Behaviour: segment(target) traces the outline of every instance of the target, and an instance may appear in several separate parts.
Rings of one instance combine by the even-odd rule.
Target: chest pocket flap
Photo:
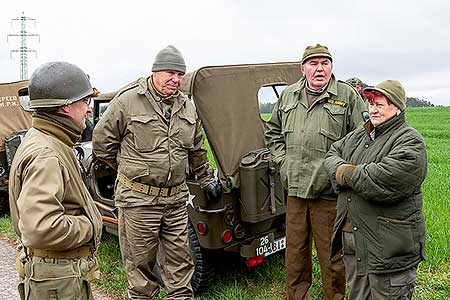
[[[346,110],[347,103],[343,103],[342,105],[327,103],[326,102],[323,106],[330,114],[335,115],[344,115]]]
[[[155,115],[148,116],[146,115],[141,115],[139,116],[133,116],[130,118],[131,122],[147,123],[151,121],[155,121],[159,118]]]
[[[175,124],[177,128],[175,132],[174,140],[178,143],[181,147],[191,149],[194,145],[194,140],[196,128],[196,119],[194,114],[184,113],[179,115],[179,121]]]
[[[297,101],[291,101],[284,103],[280,104],[280,105],[279,109],[285,113],[286,113],[296,108],[299,102]]]
[[[162,131],[160,128],[161,124],[157,124],[158,119],[158,115],[140,115],[138,116],[133,116],[130,118],[131,128],[133,133],[134,139],[134,143],[137,150],[147,151],[151,151],[155,149],[160,143],[162,138]]]
[[[191,125],[194,125],[196,122],[195,117],[190,115],[181,115],[178,117]]]

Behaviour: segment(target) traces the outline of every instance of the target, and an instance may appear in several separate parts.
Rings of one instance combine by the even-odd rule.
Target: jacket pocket
[[[416,250],[413,234],[413,230],[414,224],[412,221],[404,220],[400,220],[379,216],[378,219],[378,233],[380,240],[382,248],[382,254],[385,259],[389,259],[397,257],[412,255],[416,253],[415,248]]]
[[[195,116],[187,115],[179,115],[178,121],[176,125],[177,127],[176,133],[174,137],[175,142],[184,148],[191,149],[194,147],[194,142],[196,127],[196,121]]]
[[[299,133],[294,134],[294,130],[296,123],[296,109],[298,105],[298,101],[291,101],[293,102],[283,103],[279,108],[282,112],[281,125],[281,133],[284,137],[286,145],[299,144]]]
[[[345,135],[345,131],[343,130],[345,127],[345,117],[346,107],[334,104],[326,103],[323,106],[327,114],[325,120],[322,121],[321,124],[320,132],[333,141],[337,141]]]
[[[131,126],[134,137],[134,143],[137,150],[146,151],[151,151],[158,147],[162,140],[160,125],[158,121],[158,116],[154,115],[150,116],[143,115],[141,116],[132,116],[130,120],[131,122]]]

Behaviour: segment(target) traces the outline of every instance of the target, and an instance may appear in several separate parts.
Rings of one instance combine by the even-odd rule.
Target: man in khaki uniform
[[[51,62],[41,66],[33,73],[29,82],[30,105],[35,111],[32,118],[32,128],[28,131],[15,155],[11,169],[9,187],[11,217],[14,228],[21,240],[21,248],[16,265],[20,276],[19,291],[22,300],[75,299],[93,299],[89,281],[92,277],[98,275],[98,271],[94,255],[99,244],[102,226],[101,217],[88,191],[83,182],[73,146],[79,140],[84,129],[86,116],[91,110],[89,106],[90,97],[97,95],[97,91],[93,89],[86,74],[76,66],[65,62]]]
[[[321,269],[324,299],[343,299],[345,294],[345,282],[344,269],[340,254],[330,258],[330,244],[335,217],[336,197],[322,164],[326,153],[332,144],[363,123],[363,113],[367,111],[367,107],[355,90],[346,83],[336,80],[332,72],[332,57],[327,47],[318,44],[306,48],[303,55],[301,70],[304,76],[297,82],[287,87],[281,95],[272,113],[271,119],[267,123],[266,142],[273,155],[275,162],[279,164],[281,180],[288,192],[286,222],[287,248],[286,253],[287,295],[288,299],[309,299],[308,290],[311,285],[312,259],[312,239],[314,238]]]
[[[152,75],[146,78],[140,78],[137,83],[119,92],[112,101],[93,131],[93,148],[96,156],[110,165],[118,171],[115,194],[115,203],[119,210],[119,237],[123,260],[128,277],[128,299],[154,299],[159,291],[158,282],[153,272],[158,250],[164,252],[159,255],[162,276],[166,292],[166,299],[193,299],[190,282],[193,272],[193,263],[189,253],[188,234],[188,220],[186,203],[189,193],[185,178],[189,171],[194,173],[209,198],[216,201],[221,195],[221,186],[215,179],[212,169],[207,161],[207,155],[203,145],[203,137],[201,124],[193,103],[179,91],[181,80],[186,70],[185,62],[180,52],[174,46],[168,46],[157,54],[152,69]]]

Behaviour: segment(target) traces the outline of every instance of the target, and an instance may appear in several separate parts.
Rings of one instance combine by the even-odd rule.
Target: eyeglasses
[[[85,98],[81,99],[89,106],[91,104],[92,98],[87,97]]]

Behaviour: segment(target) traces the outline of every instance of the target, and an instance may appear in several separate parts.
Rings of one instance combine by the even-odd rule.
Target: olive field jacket
[[[344,224],[346,216],[350,214],[356,247],[357,267],[358,274],[379,273],[402,271],[418,264],[420,260],[425,259],[425,222],[422,210],[422,195],[421,186],[427,174],[427,155],[424,140],[420,134],[406,123],[403,112],[375,128],[375,139],[371,139],[369,133],[374,127],[368,122],[362,127],[349,134],[343,139],[333,144],[326,156],[324,165],[329,175],[334,188],[338,193],[336,221],[333,232],[331,256],[342,248],[341,229]],[[337,185],[335,177],[337,165],[348,163],[357,165],[351,178],[351,188],[347,188]]]

